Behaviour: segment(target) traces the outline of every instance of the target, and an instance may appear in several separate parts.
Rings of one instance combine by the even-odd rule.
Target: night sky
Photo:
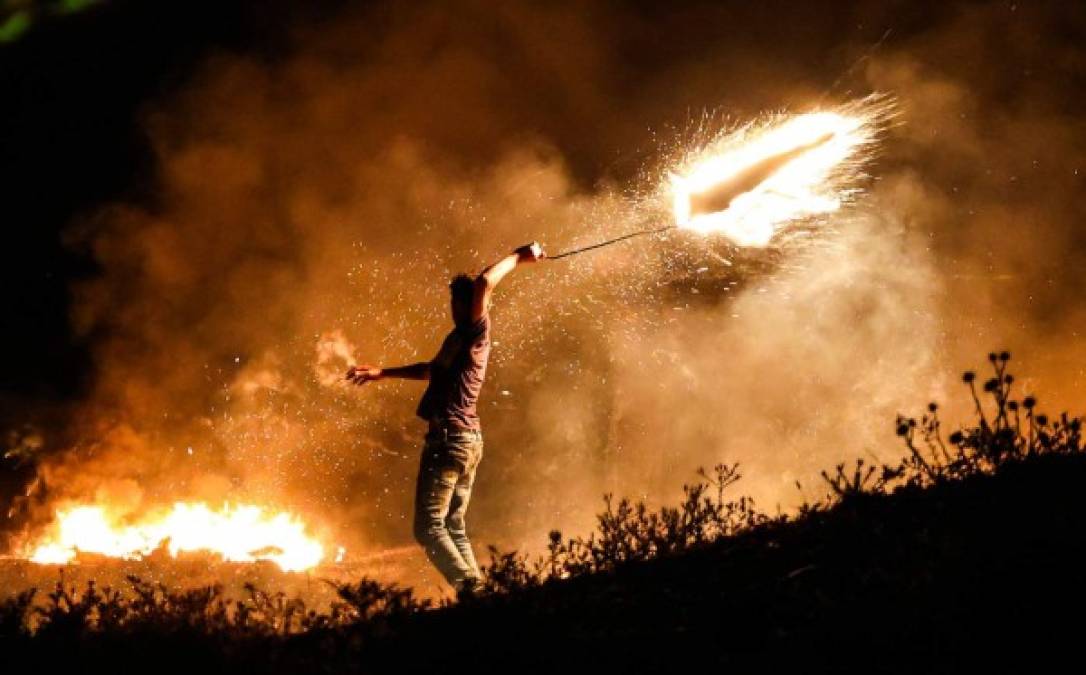
[[[187,81],[195,65],[213,53],[241,51],[273,60],[297,22],[311,20],[342,4],[337,2],[235,1],[138,2],[121,1],[87,5],[82,11],[61,15],[49,10],[63,3],[38,2],[34,20],[23,33],[0,45],[0,88],[3,92],[0,127],[0,172],[4,187],[4,264],[0,269],[0,319],[6,346],[0,357],[0,399],[30,397],[62,402],[77,396],[92,371],[85,340],[72,334],[69,322],[69,283],[96,273],[96,265],[86,250],[64,244],[63,230],[77,219],[93,216],[96,207],[112,199],[147,199],[154,188],[154,164],[141,119],[149,103],[167,96]],[[26,3],[5,2],[7,16]],[[4,414],[5,423],[16,421]]]

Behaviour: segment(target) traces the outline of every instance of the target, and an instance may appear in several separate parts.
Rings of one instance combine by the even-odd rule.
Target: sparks
[[[45,564],[64,564],[74,560],[79,553],[89,553],[130,560],[143,558],[160,549],[165,549],[173,558],[182,552],[204,551],[216,554],[231,562],[272,561],[285,571],[303,571],[315,567],[325,557],[322,545],[307,534],[303,522],[287,512],[269,513],[257,506],[248,505],[226,506],[217,512],[203,503],[176,502],[169,510],[131,524],[122,524],[101,505],[84,505],[59,510],[50,532],[30,548],[28,558],[33,562]]]
[[[548,256],[552,260],[560,260],[639,237],[648,236],[675,229],[721,234],[740,246],[765,247],[785,228],[799,221],[832,214],[861,192],[864,167],[873,157],[880,130],[897,115],[893,96],[875,94],[831,110],[794,115],[778,115],[717,135],[713,141],[691,152],[671,174],[662,191],[672,202],[674,222],[655,225]]]
[[[764,246],[790,222],[836,212],[856,190],[858,174],[877,135],[878,124],[890,111],[893,103],[884,97],[872,97],[835,110],[776,117],[760,125],[750,124],[721,137],[693,154],[671,178],[675,222],[678,227],[702,233],[720,233],[742,246]]]

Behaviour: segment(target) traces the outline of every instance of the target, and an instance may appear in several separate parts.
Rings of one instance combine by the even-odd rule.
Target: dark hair
[[[474,295],[474,282],[471,277],[465,274],[459,274],[451,280],[449,285],[451,296],[455,302],[464,303],[470,303]]]

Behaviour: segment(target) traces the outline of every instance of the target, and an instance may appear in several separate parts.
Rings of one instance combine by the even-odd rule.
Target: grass
[[[338,601],[321,613],[307,608],[302,600],[248,586],[246,598],[228,599],[217,586],[179,590],[131,578],[126,589],[57,587],[42,600],[24,592],[0,605],[0,665],[47,671],[110,672],[133,669],[178,672],[564,671],[669,672],[713,666],[772,672],[956,672],[988,664],[1007,670],[1016,659],[1038,670],[1046,658],[1072,654],[1086,592],[1086,505],[1080,496],[1086,477],[1080,417],[1041,415],[1032,396],[1015,398],[1007,353],[990,354],[991,376],[980,384],[973,372],[962,377],[977,412],[973,424],[946,434],[935,403],[918,418],[899,417],[894,425],[908,452],[897,465],[874,466],[858,461],[823,473],[830,495],[789,515],[760,513],[749,498],[729,496],[740,477],[738,465],[721,465],[702,473],[677,506],[656,510],[608,495],[595,532],[580,538],[551,532],[546,555],[492,551],[480,593],[436,607],[403,589],[366,579],[336,586]]]

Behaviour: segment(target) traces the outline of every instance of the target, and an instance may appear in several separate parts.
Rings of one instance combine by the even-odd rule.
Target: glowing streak
[[[840,208],[845,197],[855,191],[857,168],[863,162],[865,150],[875,141],[877,117],[886,112],[887,103],[879,99],[870,99],[836,111],[816,112],[774,119],[762,126],[748,125],[719,139],[687,161],[684,169],[670,178],[677,227],[703,233],[721,233],[741,246],[765,246],[777,232],[793,221],[834,212]]]
[[[673,202],[674,223],[649,227],[549,256],[549,260],[560,260],[636,238],[678,228],[703,233],[720,233],[741,246],[766,246],[777,233],[796,221],[833,213],[858,192],[864,165],[871,159],[879,129],[897,115],[894,97],[877,93],[831,110],[791,116],[775,116],[762,123],[750,123],[732,132],[722,132],[711,143],[690,153],[687,160],[670,176],[669,195]]]
[[[119,525],[102,506],[79,506],[58,511],[53,531],[30,549],[29,560],[45,564],[63,564],[71,561],[81,552],[126,559],[140,559],[163,547],[174,557],[183,552],[205,551],[219,555],[226,561],[237,562],[272,561],[285,571],[302,571],[316,566],[325,557],[322,545],[306,534],[304,524],[288,513],[269,514],[259,507],[250,505],[228,506],[217,512],[202,503],[177,502],[169,511],[133,524]]]

